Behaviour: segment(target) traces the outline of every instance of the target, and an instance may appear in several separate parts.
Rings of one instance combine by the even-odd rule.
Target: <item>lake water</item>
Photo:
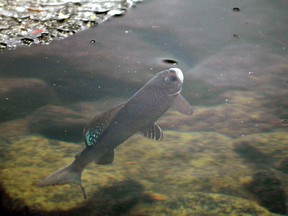
[[[0,113],[1,209],[8,215],[126,215],[138,216],[161,215],[288,215],[288,56],[288,3],[284,0],[271,1],[265,0],[217,0],[196,0],[192,1],[178,0],[157,1],[149,0],[138,4],[129,10],[125,16],[116,17],[62,40],[54,40],[51,44],[26,46],[0,51]],[[157,123],[164,131],[164,139],[158,142],[136,134],[117,148],[116,156],[112,165],[99,165],[91,164],[84,170],[82,180],[87,192],[87,200],[83,199],[80,187],[73,185],[37,188],[36,183],[45,176],[69,164],[84,146],[82,136],[83,127],[97,114],[127,100],[157,72],[172,67],[180,67],[184,74],[183,95],[193,107],[193,116],[185,116],[172,109],[162,116]]]

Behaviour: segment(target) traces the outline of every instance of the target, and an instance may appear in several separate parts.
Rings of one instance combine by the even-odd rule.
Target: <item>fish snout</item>
[[[169,73],[167,75],[166,73],[165,82],[173,84],[178,84],[176,85],[181,86],[183,83],[184,77],[182,72],[181,69],[177,68],[171,68],[166,71],[167,72]]]
[[[182,84],[184,80],[184,76],[182,70],[178,68],[170,68],[169,71],[173,73],[175,73],[175,74],[177,77],[181,82]]]

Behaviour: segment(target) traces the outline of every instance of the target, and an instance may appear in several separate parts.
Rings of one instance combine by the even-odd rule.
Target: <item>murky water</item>
[[[122,17],[117,17],[92,28],[62,40],[55,40],[49,45],[37,45],[2,51],[0,55],[0,125],[1,195],[1,206],[7,214],[30,215],[34,214],[51,215],[210,215],[288,215],[288,99],[288,29],[287,2],[283,0],[273,1],[263,0],[221,1],[201,0],[192,1],[178,0],[148,1],[139,4]],[[166,135],[162,141],[158,142],[135,135],[118,148],[114,163],[110,166],[91,165],[83,172],[83,181],[89,198],[84,201],[78,186],[62,186],[43,188],[36,187],[35,183],[52,172],[70,163],[76,154],[83,148],[82,129],[95,115],[128,99],[157,72],[171,67],[180,67],[184,73],[183,95],[193,105],[194,113],[190,118],[170,109],[158,122]]]

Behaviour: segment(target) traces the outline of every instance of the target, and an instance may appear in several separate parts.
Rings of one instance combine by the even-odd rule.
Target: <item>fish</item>
[[[118,105],[98,115],[87,124],[83,131],[83,138],[85,142],[85,147],[81,152],[76,155],[74,160],[71,164],[39,181],[37,186],[47,186],[69,184],[75,184],[80,185],[85,200],[87,196],[86,192],[82,184],[81,176],[84,169],[87,165],[93,162],[99,165],[112,164],[115,154],[115,148],[125,141],[133,135],[140,132],[144,137],[160,141],[163,137],[163,131],[156,122],[158,118],[164,114],[170,108],[174,108],[181,113],[187,115],[192,115],[193,111],[188,101],[180,94],[182,89],[184,78],[183,72],[178,68],[171,68],[157,73],[139,90],[129,99],[125,102]]]

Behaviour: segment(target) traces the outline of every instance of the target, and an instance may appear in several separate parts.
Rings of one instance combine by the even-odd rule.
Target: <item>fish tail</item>
[[[82,172],[74,170],[71,163],[71,165],[50,175],[41,180],[38,184],[38,186],[39,186],[60,185],[72,183],[81,185],[81,174]]]
[[[77,184],[81,185],[82,181],[81,180],[82,169],[79,169],[81,170],[75,168],[75,163],[73,163],[68,166],[56,172],[51,174],[40,181],[37,185],[40,186],[60,185],[67,184]]]
[[[84,198],[85,199],[87,198],[86,193],[84,188],[82,185],[81,177],[82,171],[83,170],[75,169],[75,165],[73,162],[72,164],[50,175],[46,177],[39,182],[38,182],[37,186],[50,186],[55,185],[72,184],[76,184],[80,185]]]

